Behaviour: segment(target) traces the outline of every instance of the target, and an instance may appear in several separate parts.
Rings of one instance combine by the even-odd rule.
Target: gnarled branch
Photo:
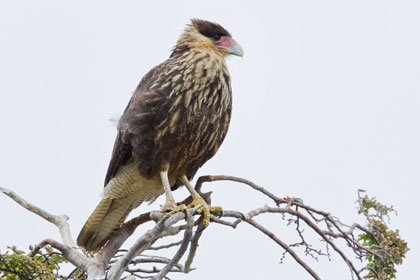
[[[62,253],[76,268],[87,273],[89,279],[108,279],[112,280],[144,278],[151,279],[163,279],[171,272],[187,273],[193,270],[191,266],[198,247],[198,241],[204,233],[200,218],[194,220],[197,211],[201,206],[181,212],[173,213],[162,213],[158,211],[147,212],[123,224],[118,230],[114,232],[110,239],[96,255],[84,255],[80,249],[76,249],[67,224],[68,217],[64,215],[60,216],[53,215],[38,207],[31,204],[10,190],[0,188],[0,191],[4,193],[24,207],[56,225],[60,231],[63,243],[50,239],[45,239],[32,249],[30,256],[34,256],[42,247],[49,245]],[[330,249],[338,254],[349,267],[352,278],[362,279],[361,273],[366,270],[373,274],[377,274],[376,270],[364,266],[358,270],[351,259],[355,258],[362,261],[368,256],[374,257],[386,261],[392,260],[388,251],[376,248],[372,249],[361,244],[358,238],[359,234],[364,234],[364,238],[371,238],[379,243],[377,219],[382,221],[387,212],[393,210],[377,203],[372,206],[372,202],[360,196],[360,190],[358,200],[361,209],[372,207],[381,208],[380,214],[369,214],[367,210],[361,210],[369,223],[368,227],[355,223],[348,226],[328,212],[316,209],[303,203],[303,200],[296,198],[281,198],[248,180],[238,177],[219,175],[217,176],[204,176],[199,178],[196,185],[196,190],[201,193],[207,202],[211,202],[211,192],[203,194],[201,190],[203,183],[228,180],[244,184],[259,192],[275,203],[271,206],[267,205],[257,208],[245,213],[233,210],[225,210],[220,218],[211,214],[211,222],[230,227],[235,229],[239,223],[244,222],[257,229],[275,242],[284,250],[283,257],[288,254],[309,273],[313,279],[321,279],[314,269],[308,265],[294,248],[303,246],[305,254],[317,259],[320,255],[331,258]],[[256,221],[257,216],[268,213],[280,214],[287,226],[291,224],[295,225],[299,242],[289,243],[281,239],[268,228]],[[126,250],[121,250],[124,243],[135,231],[137,227],[148,222],[155,222],[154,226],[143,234]],[[308,244],[305,237],[307,233],[304,229],[308,228],[325,242],[326,250],[313,248],[312,244]],[[168,236],[180,234],[181,230],[185,232],[181,241],[152,247],[155,242]],[[142,253],[148,250],[158,253],[165,249],[178,249],[172,258],[166,258],[162,256],[147,256]],[[346,255],[336,240],[344,240],[353,252],[353,256]],[[190,248],[184,265],[179,264],[189,246]],[[147,268],[142,266],[148,264],[158,265],[162,267]],[[184,220],[187,222],[180,225],[174,225]],[[403,247],[402,255],[409,249]],[[197,231],[193,234],[193,228],[197,226]],[[187,198],[184,202],[188,202],[192,198]]]

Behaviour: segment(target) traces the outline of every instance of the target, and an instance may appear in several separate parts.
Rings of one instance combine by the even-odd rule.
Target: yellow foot
[[[198,196],[196,196],[193,200],[187,207],[188,208],[193,208],[199,205],[203,205],[202,206],[197,212],[203,215],[203,221],[202,223],[205,228],[209,225],[210,219],[210,213],[213,213],[218,216],[222,215],[223,211],[222,207],[217,206],[215,207],[210,206],[202,197]]]
[[[165,204],[162,206],[161,207],[161,212],[172,212],[172,213],[184,211],[187,208],[185,204],[177,205],[175,201],[173,200],[167,200]]]

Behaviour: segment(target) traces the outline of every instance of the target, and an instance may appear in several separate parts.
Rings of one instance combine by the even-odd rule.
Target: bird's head
[[[190,50],[203,50],[216,55],[221,56],[232,55],[243,56],[243,48],[234,40],[229,32],[219,24],[204,20],[196,19],[192,19],[191,24],[189,24],[173,50],[171,57],[173,56],[180,55]]]

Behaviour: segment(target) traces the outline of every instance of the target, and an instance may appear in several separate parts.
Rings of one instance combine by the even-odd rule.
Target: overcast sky
[[[278,195],[299,197],[314,207],[329,211],[349,224],[358,220],[355,203],[358,188],[364,189],[384,203],[392,205],[398,210],[398,216],[392,218],[391,227],[398,228],[411,249],[399,270],[398,279],[411,279],[418,274],[420,228],[416,218],[420,179],[420,35],[420,1],[357,0],[349,1],[139,1],[36,1],[0,0],[0,186],[12,189],[33,203],[56,214],[68,214],[73,235],[77,235],[83,224],[98,202],[117,129],[109,120],[122,112],[142,76],[150,69],[167,58],[178,37],[191,18],[201,18],[218,22],[229,30],[245,51],[244,58],[228,58],[234,97],[234,110],[230,131],[218,154],[200,170],[198,175],[219,174],[242,176],[260,184]],[[212,224],[202,238],[194,266],[199,268],[188,275],[173,275],[172,279],[311,279],[289,256],[279,265],[282,251],[270,240],[244,224],[236,230]],[[1,230],[0,235],[0,250],[4,251],[8,244],[24,249],[48,237],[60,239],[54,226],[22,208],[5,196],[0,195]],[[214,204],[225,208],[247,211],[271,201],[237,184],[218,183],[211,186]],[[347,267],[335,254],[332,262],[307,260],[323,279],[351,279]],[[296,237],[292,229],[288,231],[280,217],[272,216],[258,220],[278,234],[285,241],[292,242]],[[157,208],[164,202],[160,199],[150,206],[143,206],[133,214]],[[176,198],[181,200],[188,194],[185,190],[176,191]]]

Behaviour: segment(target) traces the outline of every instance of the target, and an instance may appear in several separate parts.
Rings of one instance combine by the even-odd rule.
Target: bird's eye
[[[217,41],[221,38],[221,35],[219,34],[217,34],[213,36],[213,38],[216,42]]]

